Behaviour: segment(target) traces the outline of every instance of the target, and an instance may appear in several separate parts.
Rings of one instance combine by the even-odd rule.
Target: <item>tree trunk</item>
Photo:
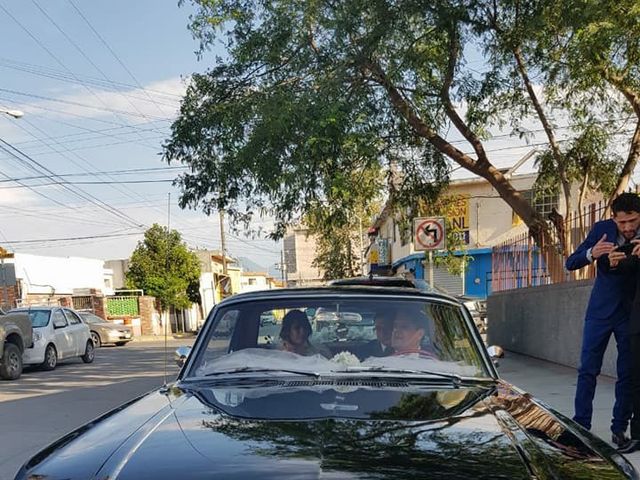
[[[587,170],[581,184],[578,201],[578,214],[579,230],[580,238],[584,238],[586,235],[586,231],[584,215],[584,202],[588,185],[589,179],[589,171]],[[588,278],[588,269],[582,269],[572,273],[572,278],[576,279],[581,279]]]

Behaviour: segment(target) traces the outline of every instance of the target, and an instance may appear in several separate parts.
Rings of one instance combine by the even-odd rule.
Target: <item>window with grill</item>
[[[545,219],[547,219],[553,208],[558,208],[558,194],[540,194],[534,199],[534,190],[526,190],[519,193],[526,199],[529,204],[533,206],[538,213]],[[517,214],[513,211],[512,222],[514,226],[522,222]]]

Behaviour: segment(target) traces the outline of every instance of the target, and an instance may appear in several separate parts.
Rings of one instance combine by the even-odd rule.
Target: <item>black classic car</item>
[[[285,478],[380,479],[424,478],[443,479],[616,479],[639,478],[634,468],[612,447],[552,409],[500,379],[467,310],[450,297],[409,288],[337,285],[319,288],[273,290],[236,295],[223,301],[211,312],[175,383],[135,399],[65,436],[29,460],[18,473],[16,479],[281,479]],[[266,311],[275,322],[263,322]],[[332,321],[341,323],[338,328],[329,328]]]

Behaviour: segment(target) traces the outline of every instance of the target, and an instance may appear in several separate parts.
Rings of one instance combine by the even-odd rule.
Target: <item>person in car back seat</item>
[[[370,341],[361,346],[361,347],[356,353],[359,358],[363,360],[369,357],[382,357],[387,356],[393,353],[393,349],[391,345],[394,320],[390,312],[384,312],[378,312],[375,317],[375,325],[376,339]]]
[[[287,351],[301,355],[308,356],[317,354],[321,354],[326,356],[330,356],[330,352],[325,352],[322,348],[317,348],[310,343],[309,338],[312,332],[312,328],[306,314],[299,310],[291,310],[284,316],[281,330],[279,335],[282,340],[283,349]]]

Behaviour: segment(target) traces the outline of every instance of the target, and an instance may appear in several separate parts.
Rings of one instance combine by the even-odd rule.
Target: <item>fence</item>
[[[121,316],[139,316],[139,296],[115,296],[113,297],[108,297],[106,301],[106,306],[107,314],[114,317]]]
[[[72,296],[73,309],[80,311],[89,311],[93,312],[94,309],[92,296]]]
[[[606,202],[601,201],[589,205],[580,211],[572,212],[567,219],[560,221],[550,221],[550,234],[552,245],[548,246],[544,244],[536,245],[529,233],[519,235],[494,247],[492,251],[492,291],[497,292],[511,289],[558,283],[575,280],[593,278],[595,274],[595,269],[593,265],[577,271],[568,272],[564,270],[564,264],[567,254],[573,252],[582,241],[594,223],[603,219],[606,212]]]

